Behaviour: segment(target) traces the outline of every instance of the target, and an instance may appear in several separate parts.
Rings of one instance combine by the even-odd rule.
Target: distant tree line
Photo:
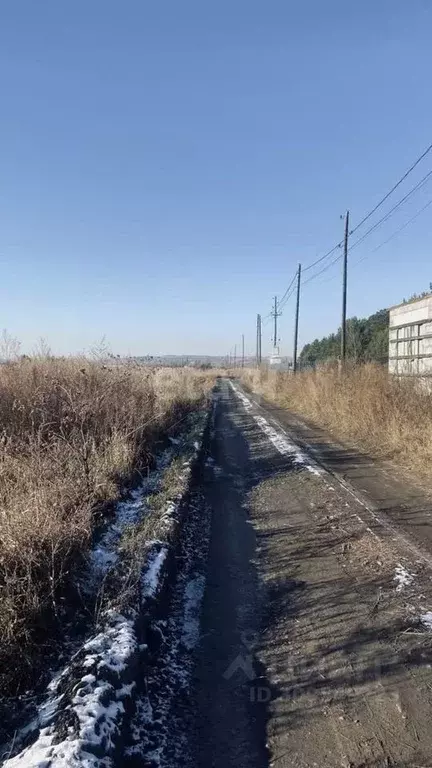
[[[421,299],[425,297],[430,296],[432,292],[432,282],[430,282],[429,285],[429,289],[417,294],[417,293],[412,294],[408,300],[404,298],[402,303],[406,303],[410,302],[414,300]]]
[[[388,336],[389,312],[386,308],[366,318],[360,318],[354,317],[347,320],[347,358],[356,362],[362,362],[375,361],[381,363],[388,363]],[[300,355],[301,366],[313,366],[318,363],[336,360],[340,357],[341,339],[341,328],[337,332],[320,339],[316,339],[311,343],[304,346]]]

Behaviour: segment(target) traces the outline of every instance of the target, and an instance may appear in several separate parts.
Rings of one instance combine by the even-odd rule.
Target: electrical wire
[[[281,310],[285,307],[291,297],[295,292],[296,290],[296,286],[294,285],[291,290],[289,294],[286,297],[284,301],[279,304],[278,309]]]
[[[286,305],[288,301],[295,289],[294,284],[298,274],[298,269],[297,269],[288,287],[279,302],[278,309],[280,310]],[[273,315],[273,310],[266,315],[267,316],[262,317],[261,322],[262,327],[265,327],[268,323]]]
[[[306,286],[309,283],[317,277],[322,274],[330,268],[335,264],[341,259],[342,259],[343,254],[339,254],[336,258],[326,265],[319,271],[303,282],[302,287]]]
[[[350,265],[350,268],[353,268],[367,259],[383,247],[413,222],[428,208],[432,205],[432,198],[406,222],[396,230],[387,238],[372,250]],[[337,277],[337,274],[319,282],[319,285],[329,282]]]
[[[379,220],[366,231],[354,244],[350,246],[350,252],[361,243],[368,236],[383,223],[413,194],[426,184],[429,179],[432,175],[432,169],[400,200]]]
[[[307,271],[315,266],[319,263],[323,261],[331,255],[339,248],[342,246],[342,242],[340,242],[336,245],[330,250],[325,254],[312,263],[302,269],[303,273]]]
[[[371,251],[355,262],[351,266],[353,267],[359,264],[368,258],[383,247],[420,216],[426,209],[432,205],[432,198],[413,216],[406,222],[391,234],[386,240],[382,242]]]
[[[413,164],[403,175],[398,181],[391,189],[363,219],[356,226],[350,233],[351,235],[355,232],[367,221],[401,184],[416,167],[421,161],[432,149],[432,143],[427,148]]]
[[[432,143],[427,148],[416,160],[391,189],[363,219],[357,224],[355,228],[350,231],[350,235],[356,232],[383,204],[417,166],[428,154],[432,149]],[[398,207],[428,179],[430,174],[428,174],[404,198],[379,222],[364,234],[363,239],[382,223]],[[323,261],[333,254],[336,250],[342,246],[342,242],[340,242],[322,256],[307,266],[303,268],[303,272],[307,271]],[[362,240],[360,239],[351,247],[355,247]]]
[[[298,274],[298,269],[297,269],[289,285],[281,299],[280,298],[279,305],[281,305],[284,301],[284,300],[292,286],[296,279]]]
[[[355,248],[383,223],[389,219],[398,208],[429,180],[432,175],[432,169],[400,200],[380,219],[367,230],[349,249],[350,252]],[[409,175],[428,154],[432,149],[432,142],[426,149],[415,161],[388,192],[363,218],[348,234],[352,235],[378,210]],[[413,221],[427,208],[432,204],[432,199],[407,222],[398,229],[386,240],[374,249],[371,253],[366,255],[352,265],[353,266],[363,261],[386,244]],[[303,268],[303,274],[328,258],[342,246],[343,242],[339,242],[323,255],[310,264]],[[301,284],[302,288],[329,269],[341,259],[343,254],[338,254],[338,256]],[[284,307],[294,292],[293,285],[297,276],[297,271],[279,303],[279,310]],[[272,311],[262,319],[262,328],[269,323],[272,316]]]

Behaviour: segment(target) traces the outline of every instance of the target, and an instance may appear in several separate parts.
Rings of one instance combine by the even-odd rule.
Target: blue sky
[[[104,334],[115,352],[136,354],[179,353],[225,354],[245,334],[247,351],[254,349],[256,312],[268,313],[274,293],[283,294],[300,260],[305,266],[338,242],[344,226],[339,216],[349,207],[354,227],[431,141],[432,4],[427,0],[364,0],[353,4],[336,0],[217,0],[104,1],[4,0],[0,9],[0,256],[2,265],[0,325],[21,339],[27,352],[42,335],[56,352],[69,353],[92,347]],[[348,314],[363,316],[428,287],[432,277],[432,206],[398,237],[349,271]],[[300,323],[301,344],[337,328],[340,320],[340,268],[340,263],[303,288]],[[349,257],[352,264],[381,243],[432,197],[432,181]],[[280,322],[281,351],[291,353],[294,301],[289,301]],[[432,152],[394,197],[394,202],[432,167]],[[270,326],[264,329],[263,350],[270,348]]]

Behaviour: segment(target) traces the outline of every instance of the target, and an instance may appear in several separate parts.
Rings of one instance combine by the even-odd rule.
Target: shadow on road
[[[244,408],[235,401],[227,386],[223,385],[203,484],[205,497],[212,510],[212,530],[202,622],[202,638],[195,671],[193,715],[190,721],[191,764],[217,768],[257,768],[317,765],[326,768],[342,765],[352,768],[390,766],[432,765],[432,748],[430,730],[430,697],[432,654],[432,637],[407,624],[395,607],[387,570],[373,566],[373,555],[363,553],[365,529],[358,520],[353,527],[348,503],[326,484],[277,451]],[[368,458],[345,454],[346,465],[368,466]]]

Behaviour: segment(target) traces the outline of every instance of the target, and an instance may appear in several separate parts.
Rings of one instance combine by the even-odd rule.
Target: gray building
[[[397,375],[432,375],[432,294],[390,308],[389,315],[389,371]]]

